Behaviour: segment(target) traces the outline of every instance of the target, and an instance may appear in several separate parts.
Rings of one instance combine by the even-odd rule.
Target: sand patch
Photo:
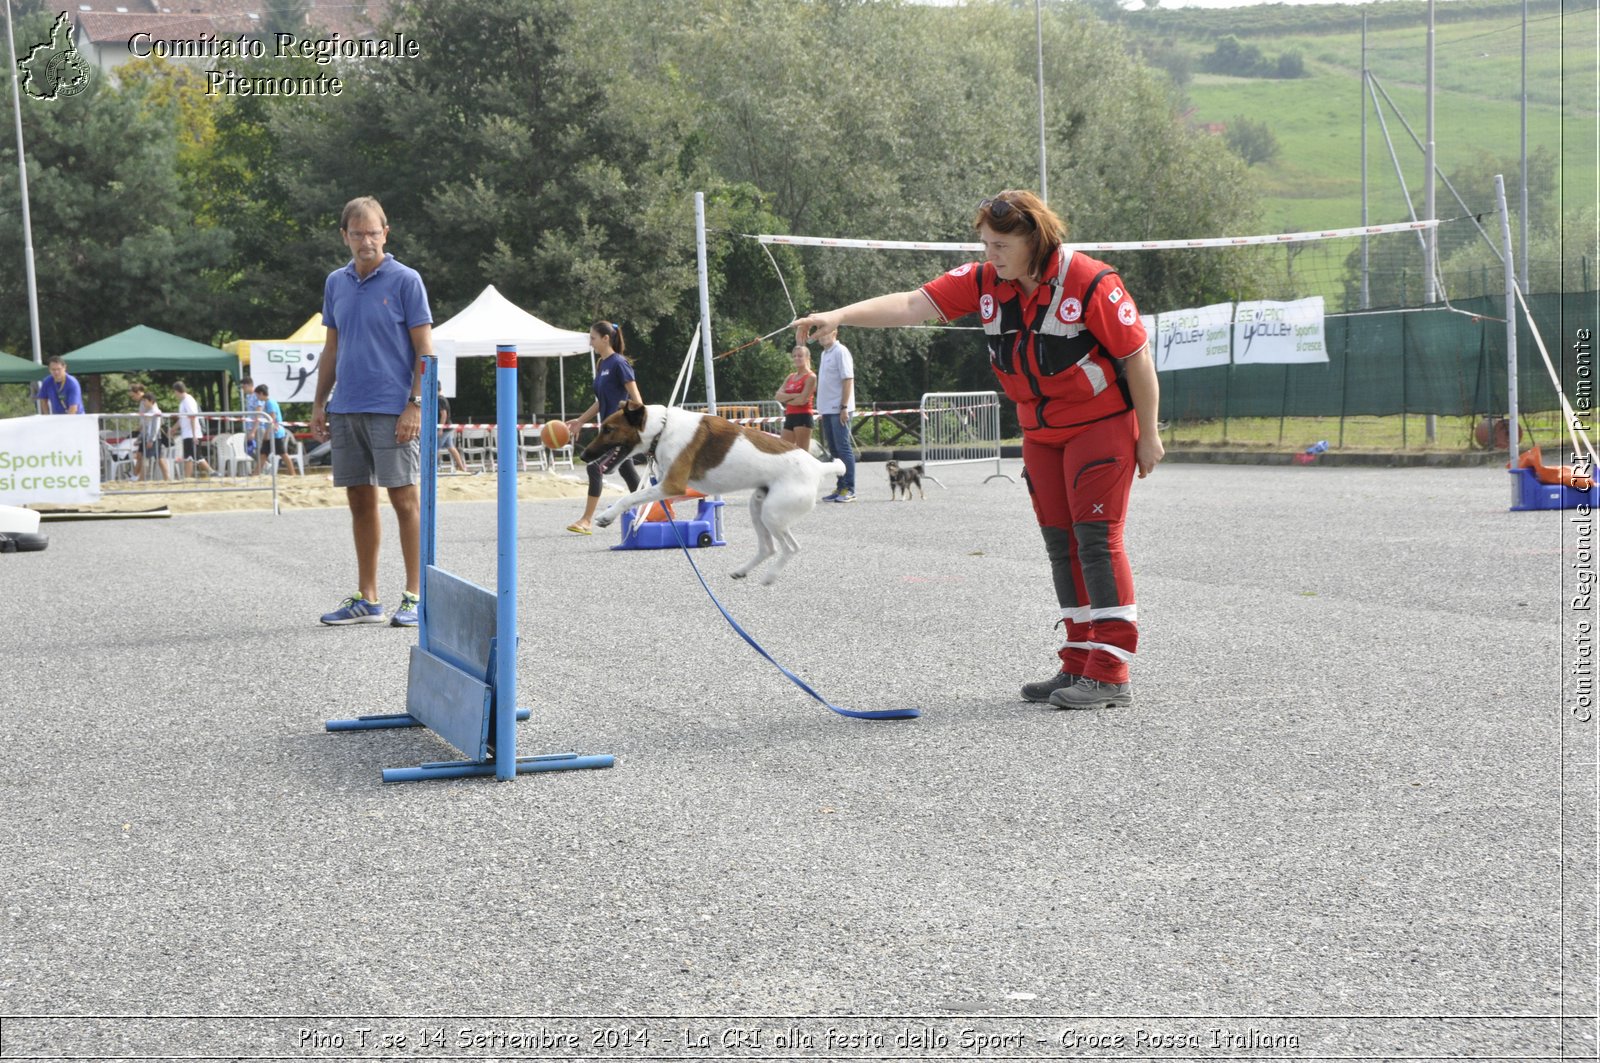
[[[163,484],[104,484],[100,502],[68,505],[39,505],[32,507],[44,512],[66,509],[94,512],[131,511],[167,506],[173,513],[200,513],[245,510],[271,510],[272,500],[268,477],[214,478],[198,480],[199,486],[179,485],[168,488]],[[304,477],[278,476],[277,499],[281,509],[342,508],[347,505],[345,488],[333,486],[330,472],[316,469]],[[518,475],[518,497],[522,501],[584,497],[588,480],[568,474],[530,472]],[[436,483],[438,501],[493,501],[498,495],[498,479],[494,473],[475,475],[441,475]]]

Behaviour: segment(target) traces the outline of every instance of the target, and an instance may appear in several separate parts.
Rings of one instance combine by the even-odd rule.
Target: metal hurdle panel
[[[406,712],[327,721],[327,731],[344,731],[425,726],[468,758],[383,770],[384,782],[487,776],[508,780],[519,774],[610,767],[615,759],[609,754],[560,753],[518,756],[515,722],[530,718],[531,711],[516,707],[517,587],[517,462],[508,461],[498,464],[497,521],[497,588],[492,592],[437,567],[437,431],[422,431],[422,472],[420,485],[422,578],[417,645],[410,650]],[[510,345],[497,345],[497,435],[501,454],[516,454],[516,351]],[[422,424],[437,425],[437,362],[430,356],[424,358]]]
[[[997,478],[1014,479],[1001,470],[1000,402],[996,391],[925,393],[920,402],[920,434],[924,475],[940,486],[944,486],[931,471],[932,466],[994,462],[994,471],[984,482]]]

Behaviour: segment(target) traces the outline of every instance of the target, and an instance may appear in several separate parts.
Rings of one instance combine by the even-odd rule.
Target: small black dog
[[[915,486],[921,497],[925,499],[922,483],[923,464],[902,466],[896,461],[891,460],[886,464],[891,490],[891,500],[897,499],[900,491],[904,491],[906,500],[910,500],[911,487]]]

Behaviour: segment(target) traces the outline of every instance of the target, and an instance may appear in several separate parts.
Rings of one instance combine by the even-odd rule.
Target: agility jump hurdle
[[[611,767],[612,755],[564,753],[518,757],[515,721],[530,718],[530,709],[516,708],[517,588],[517,463],[498,463],[497,592],[492,592],[437,567],[437,362],[432,356],[424,359],[422,430],[421,533],[422,580],[417,643],[410,651],[406,713],[326,722],[329,731],[426,726],[468,759],[427,763],[411,768],[383,769],[383,782],[493,775],[504,781],[523,773]],[[498,345],[496,374],[497,430],[502,455],[516,453],[516,348]]]
[[[929,470],[935,465],[994,462],[995,470],[984,482],[997,478],[1014,479],[1001,471],[1000,406],[997,392],[924,393],[919,406],[921,446],[924,475],[940,486],[944,486]]]

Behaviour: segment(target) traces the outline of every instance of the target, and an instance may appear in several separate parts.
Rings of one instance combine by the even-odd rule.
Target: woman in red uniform
[[[1045,544],[1066,637],[1056,675],[1022,686],[1022,698],[1062,708],[1097,708],[1132,704],[1128,665],[1137,647],[1137,610],[1123,533],[1132,480],[1149,474],[1165,455],[1157,430],[1159,388],[1147,337],[1134,302],[1113,268],[1064,246],[1065,225],[1035,194],[1015,189],[981,201],[973,224],[985,248],[985,260],[964,264],[916,289],[877,297],[797,320],[800,338],[836,326],[897,327],[980,314],[992,367],[1005,393],[1015,402],[1023,434],[1024,474]]]

